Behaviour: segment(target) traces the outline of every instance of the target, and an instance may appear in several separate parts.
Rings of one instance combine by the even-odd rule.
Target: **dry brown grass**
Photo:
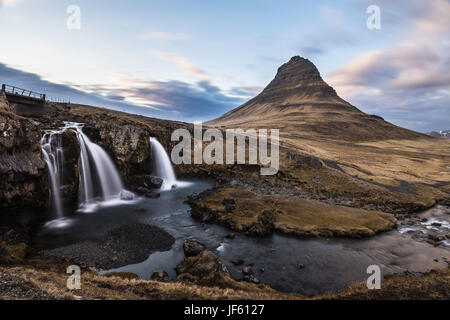
[[[301,236],[348,236],[352,237],[369,236],[384,230],[391,230],[395,225],[396,219],[390,214],[377,211],[371,211],[342,206],[332,206],[319,201],[279,195],[261,195],[242,189],[224,188],[202,198],[200,205],[219,212],[226,212],[223,200],[228,198],[233,199],[236,203],[235,209],[231,212],[219,215],[220,219],[232,219],[236,229],[242,231],[248,224],[256,222],[258,217],[265,209],[269,209],[276,213],[275,229],[279,232]]]
[[[450,269],[442,271],[432,271],[426,274],[408,275],[397,275],[389,278],[382,282],[380,290],[369,290],[365,283],[359,283],[352,285],[338,293],[331,293],[315,297],[315,299],[330,299],[375,300],[406,300],[410,299],[415,300],[446,300],[450,299]]]
[[[39,265],[29,266],[20,266],[8,268],[0,267],[0,276],[7,274],[21,278],[24,283],[30,284],[39,290],[55,299],[98,300],[125,300],[160,299],[166,300],[177,299],[250,299],[266,300],[277,299],[302,299],[302,296],[295,294],[283,294],[263,285],[258,286],[254,284],[234,282],[233,288],[200,286],[189,282],[163,282],[132,279],[120,276],[104,276],[85,270],[81,273],[81,290],[70,290],[65,286],[69,275],[63,272],[64,264],[57,267],[50,266],[55,262],[42,261],[38,263],[35,259],[34,263]],[[0,296],[4,299],[15,298],[0,292]],[[27,299],[26,295],[18,299]]]

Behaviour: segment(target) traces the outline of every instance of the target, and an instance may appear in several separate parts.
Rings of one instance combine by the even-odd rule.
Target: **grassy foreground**
[[[62,265],[57,266],[54,262],[33,260],[30,264],[19,266],[0,266],[0,299],[24,300],[33,299],[44,300],[51,299],[74,300],[130,300],[155,299],[159,300],[180,299],[206,299],[215,300],[219,299],[268,300],[278,299],[299,300],[309,299],[297,294],[286,294],[278,292],[264,285],[259,285],[238,282],[233,280],[228,285],[214,286],[202,286],[187,282],[166,282],[139,280],[128,274],[117,274],[102,276],[88,270],[82,272],[81,290],[69,290],[66,286],[67,276]],[[391,277],[383,282],[380,290],[368,290],[364,283],[355,284],[340,292],[322,295],[311,298],[315,300],[332,299],[362,299],[366,300],[381,299],[450,299],[450,270],[446,270],[417,275],[400,275]]]

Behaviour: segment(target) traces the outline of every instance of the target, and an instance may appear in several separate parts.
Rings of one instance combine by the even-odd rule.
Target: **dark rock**
[[[253,283],[258,284],[259,282],[259,280],[253,275],[247,275],[243,277],[243,279],[244,281]]]
[[[233,212],[235,210],[236,206],[235,200],[231,198],[225,198],[222,202],[222,203],[225,207],[225,211],[228,212]]]
[[[234,239],[235,237],[235,233],[230,233],[228,234],[227,234],[226,238],[230,239]]]
[[[64,159],[63,164],[61,181],[61,185],[63,185],[61,192],[61,196],[64,203],[74,208],[78,204],[79,172],[78,164],[80,153],[80,147],[77,135],[73,130],[66,130],[61,133],[61,138],[60,142],[64,149]]]
[[[186,257],[190,257],[198,255],[201,251],[205,250],[206,248],[204,245],[199,242],[195,240],[190,239],[186,239],[183,244],[183,249]]]
[[[159,177],[153,176],[148,176],[144,178],[144,186],[150,189],[159,189],[162,185],[164,180]]]
[[[245,262],[244,261],[243,259],[238,259],[240,258],[232,260],[230,261],[235,265],[241,265]]]
[[[215,277],[216,278],[224,275],[228,275],[228,272],[226,268],[220,260],[215,254],[208,250],[204,250],[196,256],[192,257],[187,257],[176,267],[177,279],[182,280],[186,280],[198,282],[203,283],[209,283],[214,282]]]
[[[428,238],[433,241],[436,242],[440,242],[445,240],[446,238],[445,236],[441,235],[435,235],[431,234],[427,236],[429,237]]]
[[[255,223],[251,225],[250,225],[246,231],[244,232],[248,235],[257,236],[267,236],[269,233],[263,225],[259,223]]]
[[[151,277],[151,281],[152,280],[163,282],[170,282],[171,280],[171,279],[166,271],[162,270],[158,270],[154,272],[153,272]]]
[[[265,228],[271,230],[269,231],[273,231],[274,228],[275,216],[274,212],[270,210],[264,210],[258,217],[258,222],[260,222]]]
[[[244,267],[242,270],[242,273],[245,275],[253,275],[254,273],[251,267],[247,266],[248,267]]]
[[[257,222],[252,224],[245,230],[246,234],[252,235],[255,236],[266,236],[272,234],[274,231],[275,227],[274,222],[275,224],[275,215],[273,211],[269,210],[265,210],[257,217]]]
[[[303,264],[299,264],[298,267],[300,269],[304,269],[305,267],[305,265]]]
[[[0,98],[0,110],[4,110],[0,114],[0,208],[13,208],[22,207],[39,208],[46,207],[49,203],[49,198],[48,175],[45,163],[42,158],[40,142],[42,135],[40,130],[37,124],[29,119],[18,117],[8,111],[11,110],[6,100]]]
[[[443,225],[441,223],[435,222],[430,225],[437,227],[441,227]]]
[[[225,205],[229,204],[231,205],[235,205],[236,203],[234,199],[230,198],[224,198],[222,202],[224,206]]]
[[[259,281],[254,275],[254,273],[251,267],[248,266],[242,269],[243,277],[243,281],[249,282],[257,284],[259,283]]]
[[[192,217],[201,221],[205,223],[208,222],[212,222],[216,220],[217,214],[210,209],[196,204],[195,202],[196,201],[191,199],[186,200],[191,206],[191,210],[190,212]]]

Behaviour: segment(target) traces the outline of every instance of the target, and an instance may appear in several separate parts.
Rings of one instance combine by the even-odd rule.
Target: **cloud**
[[[138,40],[139,39],[144,40],[187,40],[191,38],[192,37],[188,34],[182,33],[172,33],[158,31],[154,31],[150,32],[144,33],[137,35]]]
[[[0,63],[0,79],[5,83],[35,91],[45,93],[50,97],[69,100],[74,103],[98,106],[141,115],[183,121],[208,120],[219,116],[244,102],[244,99],[230,95],[208,81],[203,80],[193,84],[180,81],[150,81],[138,79],[127,73],[114,73],[110,84],[97,84],[80,86],[71,83],[59,84],[44,80],[39,75],[22,71]]]
[[[227,92],[232,95],[244,97],[249,98],[253,97],[260,93],[264,88],[262,87],[254,87],[245,86],[241,87],[236,87],[232,88]]]
[[[450,44],[448,36],[450,32],[450,25],[447,20],[450,15],[450,3],[445,0],[430,1],[426,7],[421,4],[417,4],[422,10],[409,9],[409,31],[392,47],[382,50],[368,52],[355,58],[346,65],[334,71],[327,77],[327,81],[334,87],[340,95],[366,110],[373,110],[390,119],[404,118],[410,128],[425,131],[433,129],[446,129],[450,115]],[[416,2],[408,2],[410,6]]]
[[[0,9],[3,5],[5,7],[16,7],[24,1],[22,0],[0,0]]]
[[[202,70],[200,69],[191,62],[186,58],[180,55],[175,53],[159,52],[154,52],[153,55],[158,58],[171,62],[182,68],[186,73],[194,76],[204,81],[209,81],[210,79],[208,75]]]

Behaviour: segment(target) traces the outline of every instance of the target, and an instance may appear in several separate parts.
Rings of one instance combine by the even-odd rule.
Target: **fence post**
[[[2,84],[2,92],[5,92],[6,90],[6,85],[4,84]]]
[[[43,94],[42,96],[42,100],[45,101],[46,99],[46,94]]]

